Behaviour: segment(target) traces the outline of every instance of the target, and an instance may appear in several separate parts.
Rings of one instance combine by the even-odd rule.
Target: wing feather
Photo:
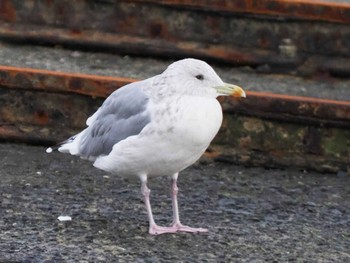
[[[102,155],[108,155],[111,151],[114,145],[130,136],[139,134],[142,130],[150,121],[151,116],[147,109],[149,98],[145,92],[141,88],[143,82],[136,82],[125,86],[112,93],[105,101],[102,105],[87,121],[88,127],[82,133],[79,143],[79,155],[85,158],[92,159]]]

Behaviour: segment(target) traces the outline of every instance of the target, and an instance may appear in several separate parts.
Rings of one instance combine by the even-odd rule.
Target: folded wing
[[[129,84],[117,90],[110,95],[101,106],[87,121],[88,127],[80,133],[72,138],[74,140],[67,140],[59,149],[60,151],[78,155],[87,159],[93,160],[97,157],[107,155],[111,152],[114,145],[123,140],[131,136],[139,134],[150,121],[151,116],[148,110],[149,96],[141,89],[143,81]]]

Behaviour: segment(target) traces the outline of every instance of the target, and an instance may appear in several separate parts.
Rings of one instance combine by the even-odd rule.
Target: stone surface
[[[126,180],[97,170],[87,161],[58,153],[46,154],[45,148],[15,144],[0,144],[0,262],[350,262],[350,177],[291,170],[271,170],[245,167],[207,161],[202,161],[182,172],[179,179],[180,194],[179,199],[181,215],[184,223],[209,228],[209,232],[204,234],[183,234],[151,236],[147,233],[147,222],[137,179]],[[170,181],[164,177],[150,179],[151,196],[156,220],[163,225],[170,224],[171,217]],[[73,221],[59,222],[58,216],[71,216]]]

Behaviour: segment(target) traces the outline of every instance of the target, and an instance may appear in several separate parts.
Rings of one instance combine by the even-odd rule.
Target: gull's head
[[[236,98],[247,97],[243,89],[235,85],[224,83],[211,66],[205,62],[197,59],[188,58],[186,59],[180,60],[171,64],[162,75],[166,75],[172,89],[176,89],[183,94],[208,97],[231,96]]]

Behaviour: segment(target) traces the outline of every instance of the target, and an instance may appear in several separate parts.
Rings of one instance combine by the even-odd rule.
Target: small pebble
[[[73,219],[69,216],[59,216],[57,219],[62,222],[66,221],[70,221]]]

